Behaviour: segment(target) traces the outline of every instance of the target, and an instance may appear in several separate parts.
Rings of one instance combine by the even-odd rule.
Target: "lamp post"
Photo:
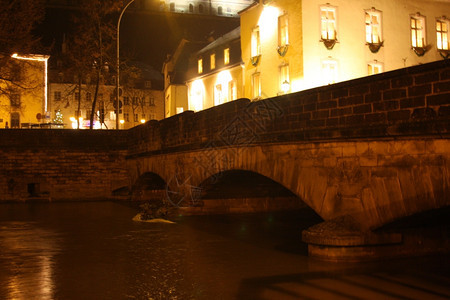
[[[119,16],[117,26],[117,50],[116,48],[117,54],[117,68],[116,89],[116,128],[118,131],[119,127],[119,115],[120,109],[119,105],[120,89],[120,56],[119,52],[120,48],[120,26],[122,17],[126,10],[135,0],[132,0],[128,2],[128,3],[122,10]]]

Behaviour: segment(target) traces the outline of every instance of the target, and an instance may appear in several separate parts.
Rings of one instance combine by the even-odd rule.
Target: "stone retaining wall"
[[[124,159],[127,152],[126,132],[100,131],[52,130],[1,130],[0,135],[0,201],[21,201],[94,200],[106,199],[111,196],[111,191],[129,183]]]

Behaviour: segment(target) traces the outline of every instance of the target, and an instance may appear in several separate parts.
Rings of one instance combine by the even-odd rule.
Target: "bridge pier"
[[[308,244],[308,255],[323,260],[353,262],[366,261],[402,257],[426,255],[441,253],[448,253],[450,250],[450,228],[448,222],[448,214],[450,211],[448,208],[444,214],[443,221],[433,226],[419,227],[412,225],[392,230],[388,228],[373,231],[364,229],[350,216],[346,216],[326,221],[308,228],[302,232],[302,240]]]

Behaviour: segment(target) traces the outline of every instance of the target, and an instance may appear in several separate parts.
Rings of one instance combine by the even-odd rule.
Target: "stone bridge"
[[[213,186],[236,176],[242,181],[250,177],[263,177],[285,188],[317,213],[325,222],[304,232],[303,239],[311,244],[309,250],[318,255],[329,257],[330,248],[342,245],[349,246],[398,243],[402,237],[394,234],[374,234],[377,229],[396,220],[422,212],[447,207],[450,203],[450,144],[449,140],[450,102],[450,64],[448,60],[387,73],[256,102],[243,99],[197,113],[187,112],[159,122],[151,122],[130,131],[131,139],[135,142],[126,159],[131,185],[146,177],[147,185],[152,186],[151,182],[159,182],[154,189],[166,189],[170,201],[181,206],[202,206]],[[222,198],[237,198],[233,186],[221,190]],[[250,183],[239,188],[242,193],[263,188],[264,184],[256,185]]]

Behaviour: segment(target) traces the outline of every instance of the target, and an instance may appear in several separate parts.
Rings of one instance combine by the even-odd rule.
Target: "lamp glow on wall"
[[[19,55],[15,53],[11,55],[12,58],[22,60],[34,61],[43,62],[44,64],[44,112],[45,114],[48,110],[48,60],[50,56],[44,55],[27,55],[23,56]]]

